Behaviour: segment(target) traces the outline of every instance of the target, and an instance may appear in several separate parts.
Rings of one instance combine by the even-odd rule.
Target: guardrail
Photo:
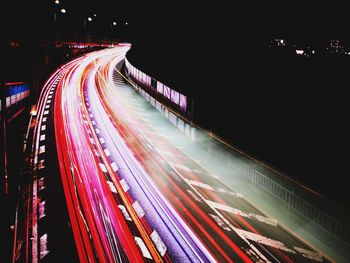
[[[237,157],[238,152],[233,153],[234,150],[225,145],[224,150],[223,147],[215,146],[215,143],[210,142],[211,143],[210,152],[219,158],[223,158],[229,167],[238,171],[238,175],[245,179],[247,183],[257,186],[270,194],[276,198],[288,209],[292,209],[307,220],[309,220],[315,223],[324,230],[328,234],[329,242],[339,242],[350,248],[350,228],[312,203],[307,201],[302,197],[287,187],[282,186],[282,184],[273,179],[267,174],[254,168],[255,165],[261,165],[253,159],[247,159],[250,157],[242,156]],[[295,188],[299,188],[299,192],[304,191],[301,186],[295,184]],[[276,173],[276,171],[271,170],[270,173]],[[269,169],[268,167],[264,166],[264,169]],[[289,182],[290,184],[294,184],[293,182]]]
[[[191,124],[186,121],[186,119],[179,114],[173,111],[165,106],[160,102],[145,91],[144,89],[140,88],[138,84],[131,79],[129,80],[133,85],[133,86],[138,93],[142,96],[154,107],[171,123],[177,128],[184,134],[193,140],[195,140],[196,134],[196,128]]]
[[[135,67],[125,58],[125,66],[127,70],[127,72],[134,80],[147,87],[152,89],[160,95],[179,106],[179,107],[182,112],[186,112],[188,110],[187,103],[187,96],[184,95],[171,88],[159,81],[151,77],[145,73]]]

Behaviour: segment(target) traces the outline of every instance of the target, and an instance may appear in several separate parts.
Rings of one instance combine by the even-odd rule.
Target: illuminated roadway
[[[148,120],[150,116],[142,111],[132,98],[134,90],[119,71],[129,46],[122,45],[117,47],[90,53],[67,64],[57,71],[44,87],[38,106],[38,115],[37,130],[43,130],[42,118],[51,111],[54,117],[54,126],[51,139],[56,141],[58,163],[71,226],[80,262],[228,262],[329,262],[321,254],[283,228],[276,220],[265,215],[236,192],[226,186],[170,141],[165,131],[155,126]],[[37,246],[33,246],[32,253],[33,261],[38,262],[38,256],[43,251],[37,251]],[[36,147],[39,153],[46,150],[39,147],[40,135],[37,135]],[[38,236],[34,227],[33,242],[39,243]],[[38,185],[34,182],[33,197],[35,199]],[[38,215],[33,213],[31,222],[36,222]],[[33,211],[37,210],[37,202],[33,202]],[[54,93],[54,99],[47,98]],[[36,164],[41,160],[33,160]]]

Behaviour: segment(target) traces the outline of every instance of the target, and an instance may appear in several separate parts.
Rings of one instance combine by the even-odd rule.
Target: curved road
[[[164,131],[153,125],[148,114],[138,107],[134,89],[125,81],[120,69],[129,46],[122,45],[117,47],[90,53],[69,63],[56,72],[61,78],[56,82],[48,82],[45,89],[50,90],[50,83],[56,87],[53,107],[55,136],[60,172],[71,225],[80,262],[235,262],[329,262],[326,258],[279,225],[277,221],[267,217],[239,194],[231,190],[210,174],[197,162],[190,158],[168,139]],[[38,112],[43,111],[44,103],[38,107]],[[48,96],[50,92],[42,92],[43,96]],[[37,123],[40,131],[42,123]]]

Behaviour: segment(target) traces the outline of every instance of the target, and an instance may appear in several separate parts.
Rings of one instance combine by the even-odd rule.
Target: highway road
[[[48,150],[39,143],[45,139],[42,132],[46,130],[45,115],[53,114],[53,125],[50,138],[56,142],[57,169],[56,173],[61,179],[70,225],[75,241],[77,256],[80,262],[253,262],[330,262],[322,254],[288,231],[274,219],[267,216],[239,193],[232,190],[211,174],[198,162],[190,157],[168,138],[167,131],[155,125],[150,114],[137,102],[143,99],[124,77],[121,68],[126,53],[130,47],[126,44],[116,47],[90,53],[61,67],[46,84],[37,111],[37,119],[33,146],[37,150],[33,160],[35,166],[43,168],[40,155]],[[42,235],[37,233],[37,222],[40,215],[40,202],[36,201],[38,188],[43,184],[36,180],[31,190],[33,194],[31,223],[33,227],[32,242],[40,245],[33,246],[31,258],[38,263],[50,250],[50,236],[46,236],[48,245],[42,246]],[[153,114],[161,115],[156,109]]]

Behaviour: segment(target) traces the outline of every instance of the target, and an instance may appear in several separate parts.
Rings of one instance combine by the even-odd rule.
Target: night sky
[[[268,41],[277,37],[294,40],[301,46],[311,45],[315,47],[327,45],[332,38],[343,40],[344,45],[350,47],[348,10],[343,3],[332,1],[322,3],[314,1],[293,2],[277,1],[260,1],[254,4],[243,1],[157,1],[114,1],[110,0],[90,1],[59,1],[68,12],[62,16],[53,1],[36,1],[36,6],[32,6],[30,1],[11,1],[8,6],[2,8],[1,22],[4,39],[30,39],[33,28],[45,29],[52,28],[54,12],[57,12],[57,29],[82,31],[102,36],[107,35],[131,42],[134,49],[130,55],[141,69],[170,86],[192,97],[195,101],[195,119],[208,129],[213,130],[239,147],[272,164],[289,175],[346,205],[350,198],[345,194],[347,187],[342,183],[348,172],[346,165],[348,161],[342,151],[348,149],[346,121],[348,117],[347,77],[350,64],[347,60],[327,59],[310,60],[291,57],[275,57],[268,48]],[[98,17],[87,28],[83,28],[83,20],[96,13]],[[117,28],[110,28],[113,21],[117,21]]]
[[[127,20],[132,30],[138,31],[138,37],[146,38],[149,32],[161,32],[170,37],[177,35],[189,37],[195,31],[197,36],[204,34],[213,34],[217,37],[227,38],[229,34],[245,34],[263,37],[269,35],[279,34],[307,40],[332,36],[346,36],[349,22],[345,2],[334,1],[325,3],[318,1],[295,1],[288,3],[277,1],[260,1],[256,3],[247,3],[243,1],[230,2],[226,1],[213,1],[209,2],[197,1],[124,1],[109,0],[91,1],[77,0],[73,1],[61,0],[59,5],[54,4],[54,1],[44,1],[9,1],[1,6],[2,14],[1,19],[5,22],[2,26],[2,30],[20,25],[25,26],[24,22],[29,20],[34,16],[49,16],[63,7],[68,11],[65,15],[66,22],[60,21],[64,24],[69,25],[70,28],[82,25],[81,20],[94,13],[98,14],[97,20],[103,30],[103,23],[108,25],[109,21],[115,20],[119,23]]]

